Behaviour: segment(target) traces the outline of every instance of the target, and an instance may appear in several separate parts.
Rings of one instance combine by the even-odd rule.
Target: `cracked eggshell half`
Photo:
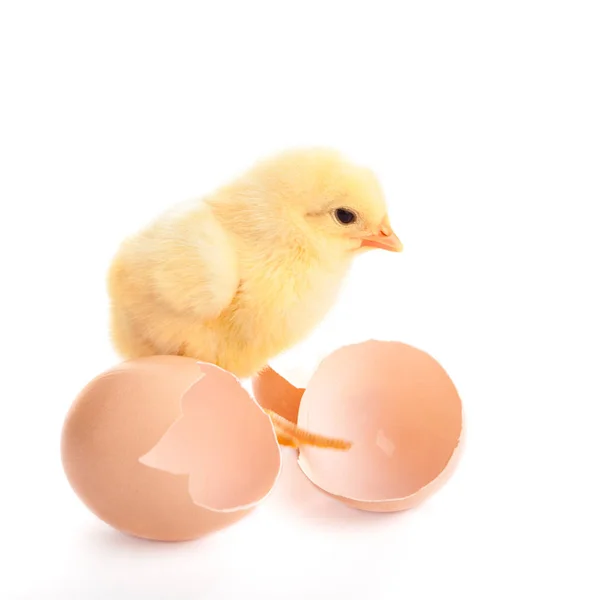
[[[61,451],[63,467],[70,485],[83,502],[97,517],[118,530],[142,538],[165,541],[181,541],[194,539],[232,524],[244,516],[272,490],[281,469],[281,455],[271,420],[242,387],[233,375],[213,365],[178,356],[154,356],[125,362],[108,370],[91,381],[79,394],[68,413],[62,430]]]
[[[306,446],[300,448],[299,465],[303,472],[317,487],[353,507],[373,512],[389,512],[412,508],[442,486],[456,467],[463,425],[461,400],[453,383],[439,363],[424,351],[399,342],[371,340],[341,348],[324,359],[310,381],[301,399],[298,416],[298,426],[313,432],[348,440],[354,445],[347,451],[341,452]]]

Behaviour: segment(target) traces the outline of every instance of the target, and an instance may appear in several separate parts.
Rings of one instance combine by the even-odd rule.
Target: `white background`
[[[577,1],[337,2],[57,2],[2,2],[0,6],[0,106],[1,413],[0,598],[41,600],[305,598],[392,599],[599,598],[599,352],[600,56],[598,3]],[[120,240],[170,204],[206,193],[267,153],[306,143],[335,146],[378,171],[389,199],[392,220],[407,249],[399,256],[376,251],[360,259],[337,308],[312,339],[277,364],[310,372],[316,357],[350,340],[381,336],[412,343],[434,355],[449,372],[464,399],[468,444],[459,469],[446,487],[420,508],[397,516],[358,513],[320,495],[298,473],[290,454],[277,490],[256,512],[232,528],[193,544],[167,545],[128,539],[96,520],[75,497],[62,474],[59,453],[60,428],[69,404],[87,381],[117,361],[108,341],[105,271]]]

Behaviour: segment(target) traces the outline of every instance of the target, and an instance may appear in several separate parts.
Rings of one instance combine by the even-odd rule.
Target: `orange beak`
[[[373,247],[395,252],[401,252],[403,248],[403,244],[398,237],[393,231],[388,220],[387,216],[382,222],[379,228],[379,232],[375,234],[363,236],[361,238],[361,247]]]

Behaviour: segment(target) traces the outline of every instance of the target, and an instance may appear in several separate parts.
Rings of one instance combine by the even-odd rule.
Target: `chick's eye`
[[[349,210],[341,208],[335,209],[335,216],[338,221],[343,224],[346,225],[354,223],[358,219],[355,213]]]

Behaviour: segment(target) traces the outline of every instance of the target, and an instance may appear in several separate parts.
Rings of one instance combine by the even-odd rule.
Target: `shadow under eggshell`
[[[189,358],[170,356],[157,356],[124,362],[95,378],[79,393],[67,416],[62,430],[61,449],[63,466],[70,485],[88,508],[101,519],[118,530],[142,538],[165,541],[181,541],[194,539],[238,521],[252,508],[252,493],[242,495],[236,511],[234,497],[241,484],[231,480],[241,478],[258,500],[274,482],[280,470],[280,454],[270,419],[246,393],[245,400],[235,391],[233,400],[227,397],[239,382],[227,372],[213,373],[212,367]],[[229,442],[236,450],[213,461],[212,481],[207,484],[201,474],[208,461],[205,456],[190,456],[188,452],[196,450],[194,444],[180,450],[178,468],[166,469],[157,446],[176,423],[182,423],[182,398],[190,401],[189,409],[212,419],[212,431],[221,433],[221,440],[213,435],[201,449],[218,452]],[[212,506],[223,506],[222,512],[196,505],[190,494],[190,472],[200,473],[199,488],[194,494]],[[240,457],[239,446],[252,442],[260,430],[261,442],[255,452],[245,447],[244,472],[232,469],[232,463]],[[244,413],[241,420],[231,413],[232,402]],[[248,411],[253,411],[251,421],[262,424],[248,428]],[[224,483],[225,494],[219,492],[217,483]],[[143,457],[156,466],[152,467],[139,461]],[[175,436],[175,444],[187,440]],[[201,430],[204,435],[209,428],[204,424]],[[250,432],[250,439],[243,435]]]
[[[403,343],[372,340],[342,348],[329,355],[321,364],[309,383],[300,403],[298,425],[313,432],[350,440],[353,444],[349,451],[339,452],[307,446],[300,449],[299,465],[308,478],[321,489],[356,508],[372,511],[395,511],[413,507],[441,486],[452,473],[459,456],[458,449],[462,431],[462,405],[454,384],[439,363],[426,353]]]

